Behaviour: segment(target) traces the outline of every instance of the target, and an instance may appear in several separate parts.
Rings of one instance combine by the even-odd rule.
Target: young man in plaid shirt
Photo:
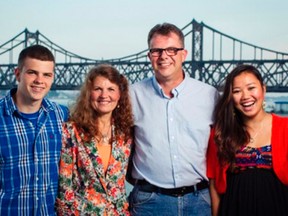
[[[45,98],[51,87],[54,79],[54,72],[55,60],[53,54],[46,48],[40,45],[33,45],[22,50],[19,56],[18,62],[18,66],[15,71],[16,80],[18,81],[18,87],[10,90],[5,97],[0,100],[0,208],[0,215],[55,215],[54,204],[57,193],[58,183],[58,167],[61,145],[61,140],[62,122],[67,120],[68,116],[68,109]]]

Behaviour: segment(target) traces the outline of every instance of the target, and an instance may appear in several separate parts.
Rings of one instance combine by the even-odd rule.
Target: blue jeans
[[[181,196],[177,197],[151,192],[153,193],[147,192],[139,191],[139,186],[136,185],[131,192],[129,196],[129,200],[130,210],[131,215],[140,216],[160,216],[158,215],[173,216],[211,216],[211,205],[210,196],[208,188]]]

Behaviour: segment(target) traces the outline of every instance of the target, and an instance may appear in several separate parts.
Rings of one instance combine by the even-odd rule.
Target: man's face
[[[158,81],[176,80],[183,76],[182,68],[182,64],[185,60],[187,55],[187,50],[183,49],[184,50],[180,50],[176,53],[177,54],[172,56],[168,55],[166,51],[163,51],[160,56],[153,56],[149,51],[148,55],[155,73],[155,75]],[[165,49],[170,47],[177,48],[183,48],[183,46],[178,36],[174,33],[171,33],[168,35],[155,34],[152,38],[150,42],[150,49]]]
[[[22,68],[18,68],[15,70],[16,80],[18,81],[18,85],[17,94],[20,95],[25,102],[26,103],[42,102],[43,98],[47,95],[52,85],[54,78],[54,61],[43,61],[36,59],[26,58],[23,64]]]

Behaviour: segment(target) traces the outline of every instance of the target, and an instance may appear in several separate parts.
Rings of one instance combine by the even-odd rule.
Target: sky
[[[160,0],[70,0],[0,0],[0,45],[11,39],[26,28],[31,32],[39,31],[56,44],[73,53],[92,59],[104,59],[119,58],[137,53],[147,48],[147,35],[150,29],[158,23],[169,22],[182,28],[194,19],[237,39],[262,47],[282,52],[288,53],[288,0],[282,0]]]

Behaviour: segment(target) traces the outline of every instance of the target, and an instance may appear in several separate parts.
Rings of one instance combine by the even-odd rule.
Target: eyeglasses
[[[177,48],[173,47],[169,47],[164,49],[160,48],[154,48],[149,50],[149,51],[151,55],[151,56],[156,57],[157,57],[161,56],[163,51],[165,51],[168,56],[173,56],[177,55],[178,51],[183,50],[185,49],[183,48]]]

